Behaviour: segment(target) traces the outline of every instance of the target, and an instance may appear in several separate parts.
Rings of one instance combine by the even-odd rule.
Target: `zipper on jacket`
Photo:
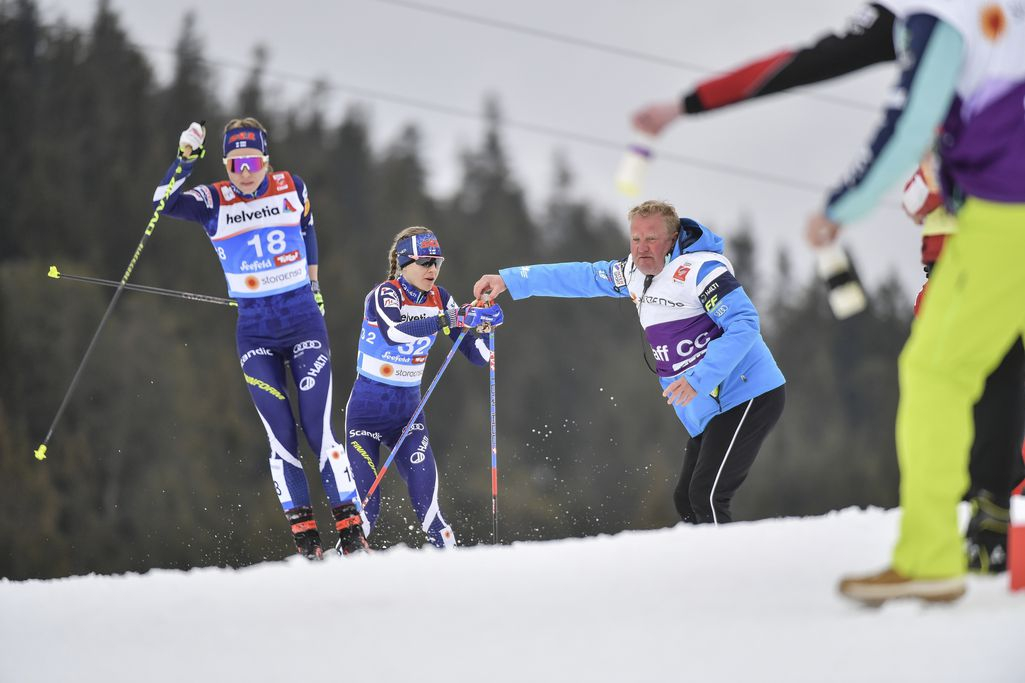
[[[716,403],[718,408],[718,413],[722,414],[722,404],[720,399],[720,395],[722,384],[716,386],[714,390],[710,394],[710,395]]]

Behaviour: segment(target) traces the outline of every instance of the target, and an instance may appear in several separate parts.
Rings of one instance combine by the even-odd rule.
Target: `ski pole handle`
[[[193,148],[190,144],[185,144],[180,147],[180,151],[183,157],[188,157],[192,156]],[[205,128],[205,119],[199,122],[199,125],[202,129],[202,136],[205,140],[206,129]]]

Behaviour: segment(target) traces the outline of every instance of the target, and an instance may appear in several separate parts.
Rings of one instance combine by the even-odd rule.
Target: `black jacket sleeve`
[[[694,114],[797,87],[827,80],[879,63],[896,60],[893,39],[894,14],[879,4],[872,4],[862,9],[851,21],[844,32],[825,36],[812,46],[796,49],[786,49],[699,84],[683,97],[683,109],[688,114]]]

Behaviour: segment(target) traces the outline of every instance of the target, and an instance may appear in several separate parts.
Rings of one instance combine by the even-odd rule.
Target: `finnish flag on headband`
[[[397,244],[396,251],[399,266],[403,267],[420,258],[432,257],[443,258],[441,246],[439,241],[432,231],[424,233],[417,234],[404,238]]]
[[[267,138],[265,132],[257,128],[243,127],[229,130],[225,133],[223,143],[223,155],[226,157],[231,150],[235,149],[246,148],[258,150],[265,155],[267,154]]]

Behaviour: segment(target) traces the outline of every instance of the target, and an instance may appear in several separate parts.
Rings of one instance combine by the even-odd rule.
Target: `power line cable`
[[[666,57],[659,55],[546,30],[506,21],[408,0],[374,0],[379,3],[435,15],[519,34],[584,48],[613,55],[680,69],[707,75],[721,72],[721,69],[715,69],[695,63]],[[858,100],[825,94],[802,88],[793,90],[792,94],[800,95],[841,106],[874,113],[875,108]]]
[[[480,122],[486,119],[481,112],[377,89],[277,70],[265,69],[261,73],[270,78],[291,83],[299,82],[326,89],[344,92],[363,98],[393,103],[446,115]],[[698,168],[708,171],[736,176],[789,188],[821,194],[827,189],[822,185],[784,176],[680,154],[658,152],[656,159]],[[505,127],[621,153],[625,148],[624,142],[586,134],[553,126],[505,118],[499,121]],[[235,70],[250,71],[252,67],[232,60],[202,57],[203,62],[211,66]],[[175,53],[175,49],[139,44],[139,49],[148,52]]]

